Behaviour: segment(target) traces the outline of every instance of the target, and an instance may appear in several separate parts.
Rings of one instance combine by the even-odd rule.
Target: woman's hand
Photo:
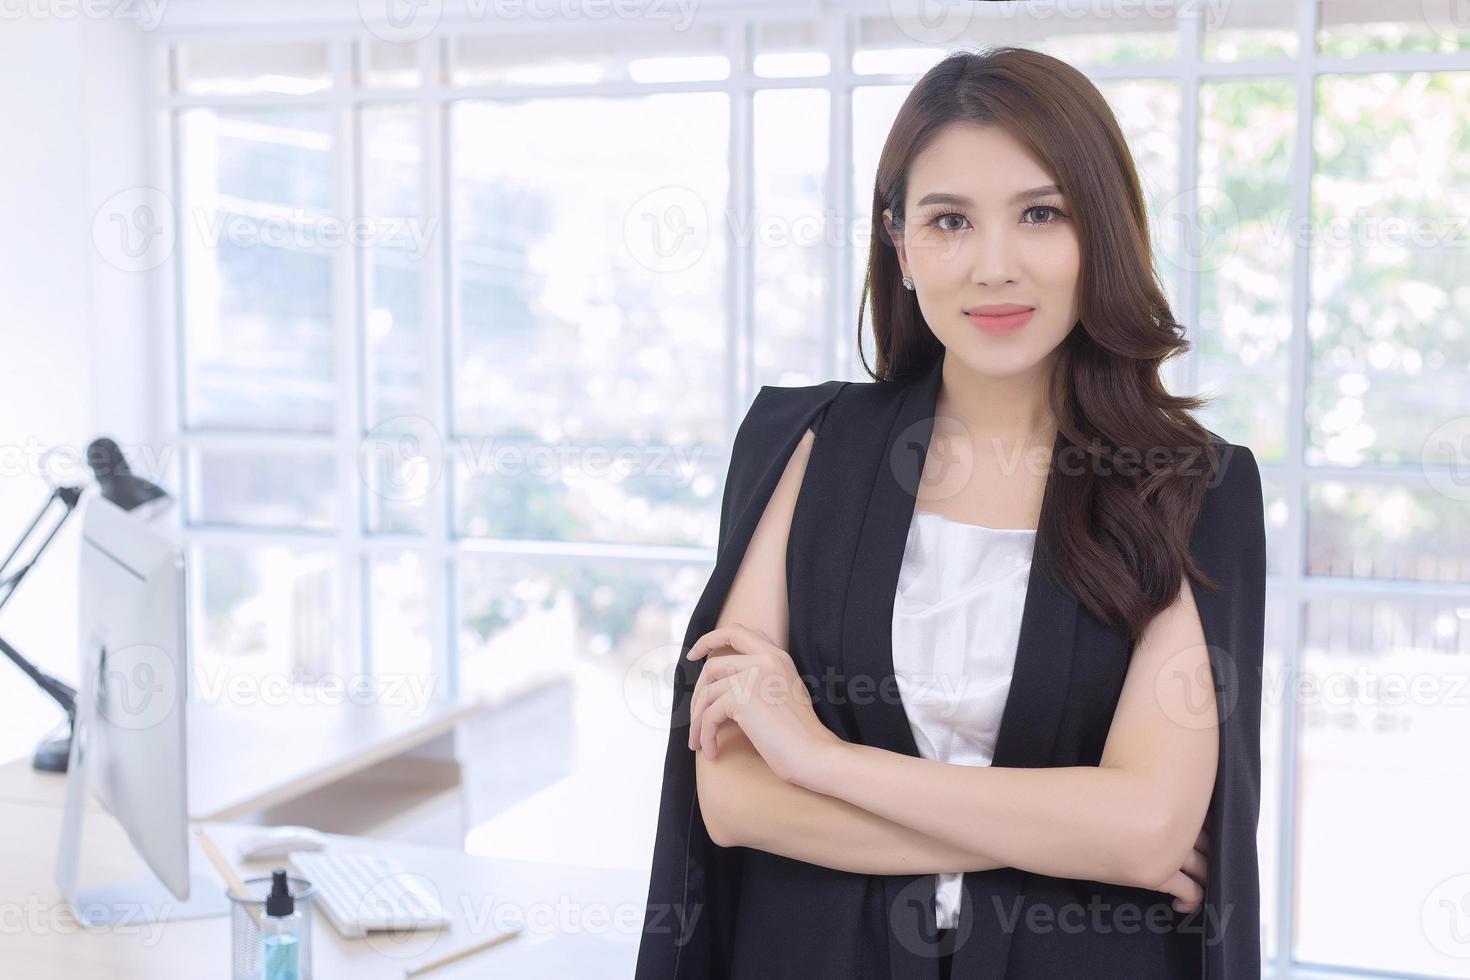
[[[1175,911],[1190,912],[1198,908],[1203,899],[1203,889],[1207,874],[1207,858],[1209,851],[1209,838],[1207,832],[1202,828],[1191,853],[1187,856],[1183,867],[1166,882],[1160,890],[1175,896],[1172,904]]]
[[[816,716],[809,693],[789,653],[772,642],[766,633],[737,624],[730,624],[705,633],[686,654],[691,661],[715,652],[701,671],[692,697],[689,745],[692,751],[702,748],[712,760],[717,754],[716,730],[725,719],[735,720],[774,774],[787,781],[794,780],[802,764],[813,758],[822,744],[839,740]]]

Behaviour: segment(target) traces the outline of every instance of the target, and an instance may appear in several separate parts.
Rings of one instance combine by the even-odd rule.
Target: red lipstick
[[[970,307],[964,311],[968,318],[978,327],[988,333],[995,334],[1006,333],[1020,328],[1030,320],[1034,312],[1034,307],[1018,304],[990,304]]]

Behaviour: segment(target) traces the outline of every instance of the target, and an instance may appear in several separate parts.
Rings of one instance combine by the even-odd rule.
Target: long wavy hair
[[[859,306],[858,345],[861,356],[863,309],[870,293],[876,368],[863,366],[877,382],[905,383],[924,373],[945,350],[922,317],[915,293],[901,287],[901,266],[882,219],[888,207],[901,233],[909,170],[915,157],[950,123],[1002,125],[1046,164],[1069,199],[1081,240],[1080,319],[1056,351],[1046,396],[1058,426],[1042,513],[1055,548],[1053,571],[1091,613],[1103,623],[1123,628],[1135,642],[1149,621],[1176,598],[1183,574],[1207,589],[1218,589],[1189,555],[1188,538],[1220,459],[1207,430],[1189,414],[1207,404],[1207,397],[1170,395],[1159,378],[1162,362],[1191,348],[1157,278],[1143,195],[1134,162],[1113,112],[1097,88],[1078,70],[1054,57],[1026,48],[1002,47],[951,53],[920,78],[900,109],[882,150],[875,181],[867,276]]]

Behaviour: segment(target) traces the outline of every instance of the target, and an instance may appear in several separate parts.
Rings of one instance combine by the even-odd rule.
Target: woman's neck
[[[935,412],[936,416],[949,417],[961,423],[977,446],[995,446],[1004,452],[1039,444],[1050,445],[1055,436],[1056,426],[1048,401],[1045,381],[1051,366],[1046,360],[1028,372],[1000,377],[976,373],[956,357],[945,354]]]

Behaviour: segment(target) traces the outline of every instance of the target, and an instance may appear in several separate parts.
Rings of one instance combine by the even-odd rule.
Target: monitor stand
[[[177,898],[156,876],[80,889],[77,884],[82,842],[82,823],[89,790],[88,746],[96,710],[93,664],[84,666],[76,702],[76,715],[70,752],[62,827],[55,879],[79,924],[88,927],[113,927],[228,915],[231,904],[219,879],[200,873],[190,873],[187,899]]]
[[[230,902],[217,878],[205,874],[191,873],[188,899],[180,900],[155,878],[144,878],[76,890],[68,899],[73,914],[80,924],[87,927],[121,927],[140,924],[222,916],[229,913]]]

